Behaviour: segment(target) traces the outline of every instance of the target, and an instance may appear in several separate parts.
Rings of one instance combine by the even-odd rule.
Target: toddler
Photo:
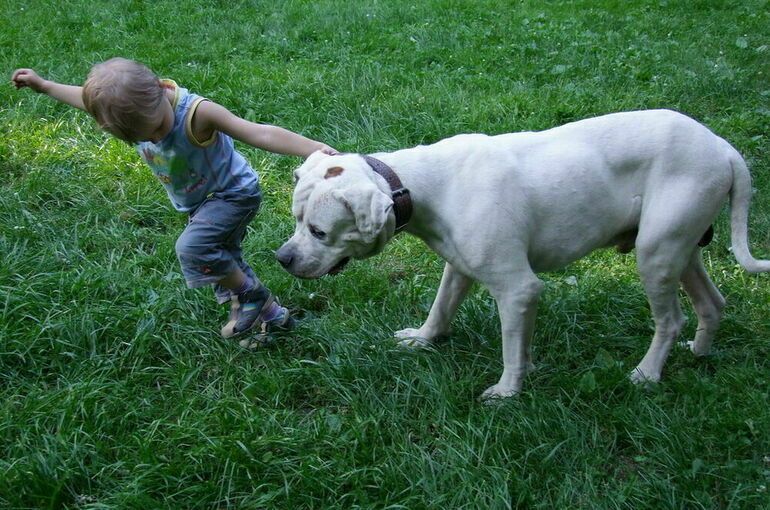
[[[241,154],[234,149],[233,138],[258,148],[282,154],[306,157],[318,150],[331,154],[337,154],[331,147],[276,126],[256,124],[240,118],[221,106],[189,91],[170,80],[161,80],[144,65],[128,59],[114,58],[92,68],[83,86],[66,85],[43,79],[31,69],[17,69],[11,77],[16,88],[26,87],[89,113],[103,129],[116,137],[133,145],[164,186],[175,210],[189,214],[189,222],[176,243],[176,251],[187,285],[192,288],[213,284],[218,303],[231,302],[230,318],[221,330],[222,337],[231,338],[256,328],[271,331],[291,329],[295,323],[288,310],[277,302],[242,257],[241,245],[247,227],[259,208],[261,197],[258,175]]]

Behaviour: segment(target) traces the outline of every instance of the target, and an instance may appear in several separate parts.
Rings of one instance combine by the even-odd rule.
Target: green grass
[[[260,277],[304,318],[301,328],[274,349],[246,351],[217,337],[225,314],[208,291],[186,290],[172,247],[186,220],[172,210],[162,189],[128,146],[99,134],[89,118],[47,98],[7,86],[0,89],[0,397],[0,508],[650,508],[770,508],[770,281],[768,275],[748,276],[730,255],[726,214],[720,216],[715,240],[705,252],[707,267],[729,303],[713,356],[697,360],[681,347],[672,351],[662,383],[648,392],[630,385],[625,376],[644,354],[653,329],[632,256],[600,251],[558,273],[547,274],[534,341],[537,369],[521,396],[489,408],[476,398],[501,372],[499,325],[494,303],[483,289],[475,290],[460,311],[452,338],[432,353],[401,353],[390,340],[393,330],[420,325],[434,297],[443,263],[415,239],[399,238],[379,257],[352,264],[338,277],[300,282],[281,270],[271,254],[291,234],[291,172],[298,160],[240,147],[261,175],[266,199],[246,242],[246,253]],[[498,133],[549,128],[568,121],[621,110],[668,107],[688,113],[731,142],[749,160],[756,189],[750,224],[753,254],[770,258],[770,4],[766,1],[458,1],[146,1],[1,0],[0,71],[8,77],[16,67],[32,67],[51,79],[80,84],[92,64],[116,55],[133,58],[253,120],[278,124],[350,152],[385,150],[432,142],[460,132]],[[690,311],[683,339],[694,335],[695,322]]]

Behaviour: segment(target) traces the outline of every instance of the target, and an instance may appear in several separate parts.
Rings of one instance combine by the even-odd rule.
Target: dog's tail
[[[751,178],[747,165],[741,156],[733,149],[733,155],[730,159],[733,173],[733,183],[730,192],[732,250],[737,261],[750,273],[756,273],[770,271],[770,260],[757,260],[750,254],[748,243],[748,211],[752,193]]]

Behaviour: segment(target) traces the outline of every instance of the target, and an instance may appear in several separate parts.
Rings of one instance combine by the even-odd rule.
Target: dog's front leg
[[[448,333],[450,324],[463,300],[472,286],[473,280],[457,271],[451,264],[446,263],[437,295],[425,322],[419,329],[409,328],[395,332],[395,337],[400,339],[399,346],[413,348],[428,348],[436,338]]]
[[[534,328],[538,299],[544,284],[531,272],[526,273],[514,275],[510,286],[506,288],[489,288],[497,302],[501,321],[502,343],[504,370],[498,383],[488,388],[480,397],[484,400],[513,396],[521,390],[523,379],[531,368],[530,351],[530,343]]]

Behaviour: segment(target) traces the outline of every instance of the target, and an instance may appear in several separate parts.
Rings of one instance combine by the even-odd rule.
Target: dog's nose
[[[280,264],[287,270],[291,264],[293,260],[294,256],[293,250],[285,245],[277,250],[275,255]]]

